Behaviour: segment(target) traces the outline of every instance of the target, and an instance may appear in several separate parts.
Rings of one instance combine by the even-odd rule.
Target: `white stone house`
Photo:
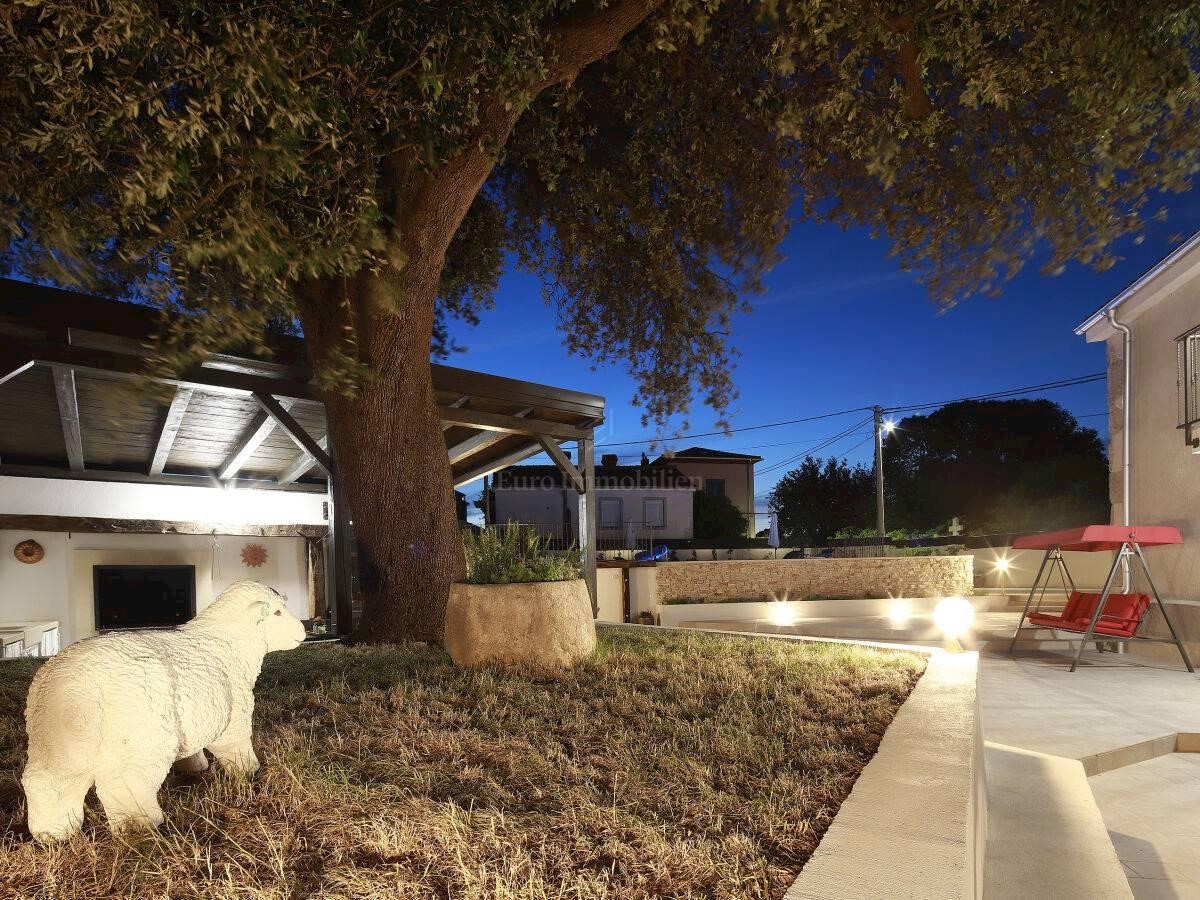
[[[1178,526],[1185,538],[1183,546],[1158,548],[1147,553],[1158,589],[1171,607],[1172,620],[1183,632],[1192,656],[1200,655],[1200,232],[1081,323],[1075,333],[1089,341],[1107,343],[1112,518],[1114,524]],[[1140,653],[1173,655],[1175,649],[1163,644],[1134,645]],[[1163,626],[1153,609],[1148,634],[1163,635]]]
[[[619,465],[616,455],[604,455],[595,469],[597,506],[598,546],[601,550],[643,550],[665,541],[687,540],[693,538],[693,496],[698,484],[671,464],[659,461],[637,465]],[[571,543],[577,539],[579,520],[579,497],[554,465],[518,465],[496,472],[486,496],[485,520],[490,524],[517,522],[535,525],[546,537]]]

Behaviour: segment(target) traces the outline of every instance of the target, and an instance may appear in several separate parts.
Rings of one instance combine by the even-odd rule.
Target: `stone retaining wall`
[[[973,558],[969,555],[957,556],[683,562],[661,564],[656,567],[657,603],[680,600],[707,602],[738,599],[786,599],[802,599],[816,597],[832,598],[905,596],[914,597],[966,596],[973,592]]]

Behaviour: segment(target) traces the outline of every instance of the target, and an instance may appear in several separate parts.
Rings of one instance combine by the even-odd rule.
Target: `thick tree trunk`
[[[454,501],[452,481],[433,390],[429,360],[436,283],[411,270],[391,277],[363,273],[351,281],[307,285],[299,307],[314,371],[329,371],[338,353],[353,352],[372,372],[359,380],[353,396],[333,386],[322,390],[337,470],[357,541],[359,586],[357,596],[364,610],[354,638],[366,641],[442,640],[449,585],[464,576],[465,566]]]
[[[352,359],[371,373],[356,378],[357,390],[349,393],[336,383],[321,386],[341,486],[354,523],[363,614],[355,636],[368,641],[441,640],[450,583],[466,573],[453,496],[453,485],[432,387],[429,357],[436,298],[447,248],[495,162],[496,149],[504,144],[527,103],[548,85],[573,79],[584,67],[612,51],[663,0],[619,0],[587,13],[568,16],[546,36],[553,64],[530,87],[521,103],[497,95],[480,107],[479,137],[433,172],[426,171],[411,147],[400,148],[384,160],[380,181],[381,206],[392,211],[395,270],[361,272],[349,279],[298,284],[295,296],[313,370],[327,376]]]

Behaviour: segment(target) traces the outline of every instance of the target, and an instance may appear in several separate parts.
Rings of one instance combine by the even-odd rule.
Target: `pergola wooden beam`
[[[36,365],[36,361],[32,359],[21,359],[5,358],[0,360],[0,386],[9,381]]]
[[[69,467],[72,472],[80,472],[84,470],[84,458],[82,444],[82,435],[80,422],[74,369],[55,365],[52,370],[55,391]]]
[[[162,474],[183,421],[189,403],[193,394],[193,388],[182,386],[177,386],[170,405],[165,415],[156,440],[154,453],[149,468],[149,475],[157,476]]]
[[[577,493],[584,494],[586,490],[583,474],[575,466],[557,443],[539,435],[537,439],[541,447],[550,457],[560,471],[569,481]]]
[[[481,431],[448,448],[447,452],[450,465],[456,465],[481,450],[504,439],[506,433],[495,431]],[[533,412],[532,407],[527,407],[514,414],[514,418],[525,418]]]
[[[448,408],[457,409],[464,407],[469,402],[469,397],[463,396],[446,405]],[[449,430],[450,428],[454,427],[454,423],[450,422],[450,423],[443,421],[442,426],[443,431]]]
[[[522,461],[540,451],[536,446],[525,446],[498,458],[477,465],[453,477],[455,489],[463,485]]]
[[[586,435],[589,431],[569,424],[491,413],[479,410],[447,406],[439,406],[439,413],[444,425],[458,425],[480,430],[533,436],[540,434],[570,440],[577,440]]]
[[[302,450],[295,460],[275,479],[280,486],[294,483],[315,465],[315,460],[307,451]],[[323,437],[317,440],[317,445],[328,452],[328,437]]]
[[[218,479],[225,482],[235,477],[245,464],[274,430],[278,422],[265,410],[255,415],[218,471]],[[294,401],[287,398],[279,401],[280,410],[289,411]]]
[[[0,530],[35,531],[106,534],[158,534],[281,537],[297,536],[311,538],[323,537],[328,529],[326,525],[306,524],[253,525],[218,523],[182,522],[178,521],[19,514],[0,514]]]
[[[110,351],[43,341],[28,341],[29,355],[38,363],[95,373],[120,378],[149,378],[154,381],[244,397],[260,392],[297,399],[320,400],[312,385],[280,378],[223,368],[198,366],[178,376],[163,376],[147,375],[145,370],[146,360],[137,356]]]
[[[302,450],[309,454],[328,476],[332,477],[334,473],[333,462],[325,449],[300,426],[276,397],[268,393],[255,392],[253,396],[262,408],[288,435]]]

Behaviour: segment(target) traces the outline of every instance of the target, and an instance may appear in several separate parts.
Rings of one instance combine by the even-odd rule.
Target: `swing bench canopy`
[[[1076,528],[1023,536],[1013,540],[1013,549],[1077,551],[1086,552],[1109,552],[1120,549],[1126,543],[1147,547],[1179,544],[1183,542],[1181,533],[1176,527],[1164,526],[1089,525]]]

